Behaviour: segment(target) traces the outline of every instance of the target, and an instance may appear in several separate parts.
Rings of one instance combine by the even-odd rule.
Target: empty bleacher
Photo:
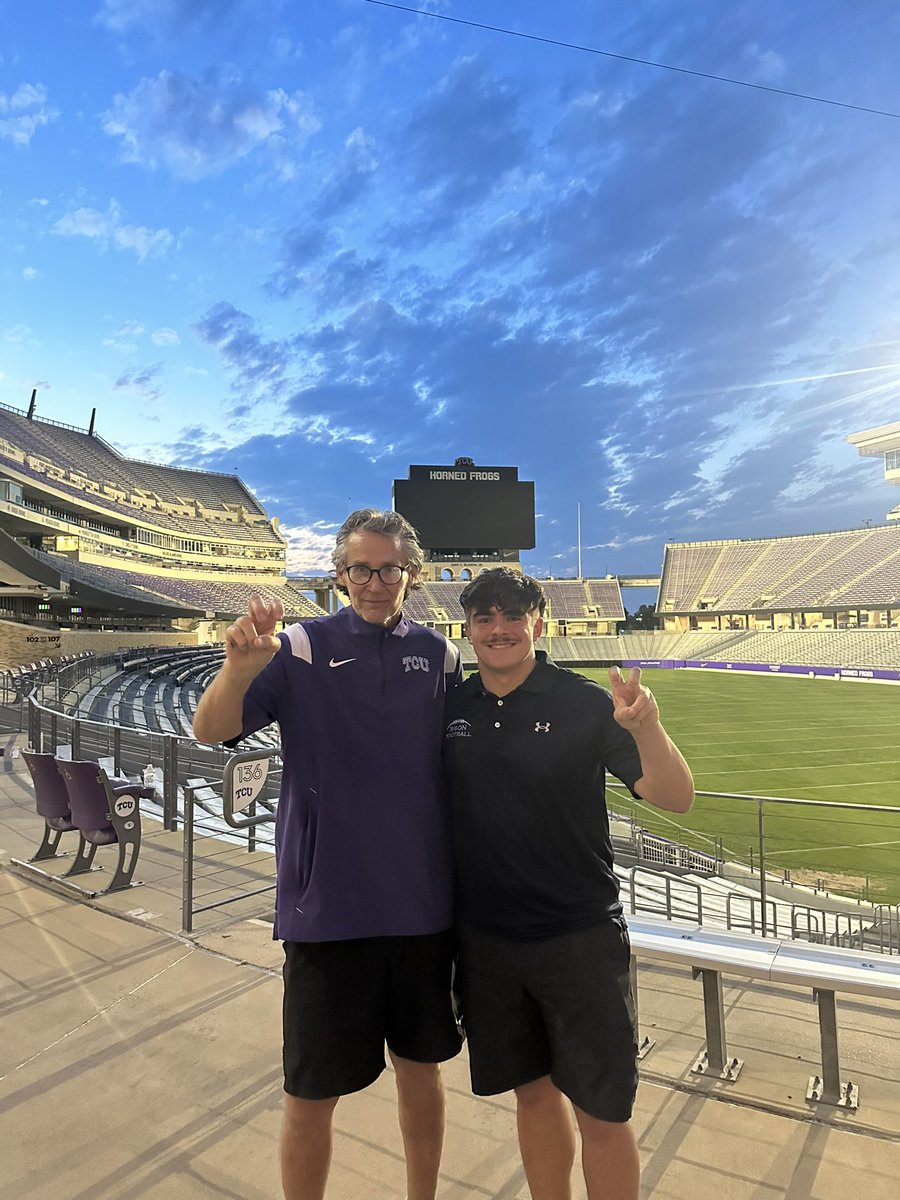
[[[827,533],[712,543],[672,543],[666,546],[658,609],[662,613],[682,613],[708,611],[783,610],[860,606],[872,608],[900,604],[900,522],[889,525]]]
[[[137,600],[152,598],[154,602],[163,602],[175,612],[186,609],[236,615],[246,611],[250,595],[257,591],[269,599],[279,598],[284,604],[286,615],[291,620],[324,615],[324,610],[285,582],[273,582],[270,575],[248,581],[189,579],[161,569],[154,573],[141,572],[74,561],[63,555],[31,550],[33,557],[51,566],[64,580],[82,582],[126,599]]]
[[[582,580],[541,580],[548,606],[548,614],[554,620],[623,620],[625,616],[619,584],[616,579]],[[464,616],[458,599],[468,581],[436,581],[424,583],[409,594],[403,609],[414,620],[440,623],[461,622]]]
[[[0,405],[0,464],[11,476],[33,484],[47,499],[26,498],[23,506],[52,512],[52,495],[71,502],[76,512],[59,513],[79,523],[77,509],[105,511],[166,535],[177,534],[236,546],[282,548],[285,541],[268,520],[264,510],[238,477],[127,459],[97,435],[64,424],[26,415],[10,406]]]

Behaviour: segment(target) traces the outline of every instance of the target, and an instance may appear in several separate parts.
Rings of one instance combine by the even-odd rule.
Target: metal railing
[[[900,807],[701,791],[698,796],[726,800],[731,823],[748,804],[755,805],[756,847],[751,849],[749,868],[723,844],[723,839],[677,829],[678,834],[692,839],[693,845],[643,829],[633,816],[632,846],[639,863],[700,875],[717,875],[753,888],[759,896],[726,902],[724,918],[726,927],[778,935],[780,927],[794,937],[840,945],[859,945],[888,954],[900,954],[900,904],[863,897],[855,900],[795,884],[786,868],[775,874],[770,869],[771,839],[765,823],[769,805],[792,806],[810,816],[826,810],[885,815],[891,822],[900,817]],[[175,831],[182,816],[197,817],[191,780],[224,781],[228,752],[222,748],[204,745],[183,734],[160,732],[75,715],[65,707],[69,697],[85,695],[104,675],[122,669],[146,652],[135,649],[104,656],[84,655],[63,665],[49,661],[0,676],[0,722],[9,730],[27,729],[30,744],[36,749],[56,751],[59,746],[70,746],[72,757],[112,758],[116,774],[136,777],[152,765],[159,778],[163,826]],[[256,827],[271,824],[271,812],[250,822],[247,845],[256,849]],[[277,798],[276,774],[271,774],[259,802],[274,804]],[[671,884],[662,884],[667,890],[660,910],[672,915]],[[696,895],[697,912],[705,911],[709,897]],[[264,750],[266,758],[277,758],[277,745]],[[32,693],[24,702],[22,693],[29,684]],[[809,903],[810,892],[817,896],[818,903]],[[835,915],[843,908],[847,914],[841,920]],[[900,823],[895,827],[900,845]],[[180,799],[187,798],[180,812]]]
[[[217,800],[221,805],[221,818],[229,828],[246,834],[246,851],[251,854],[258,849],[257,827],[274,824],[275,814],[271,809],[259,814],[257,806],[265,786],[281,785],[280,760],[273,751],[249,751],[231,755],[226,764],[222,779],[212,780],[203,779],[190,782],[184,788],[184,813],[182,847],[182,928],[185,933],[193,932],[194,916],[275,890],[274,882],[261,887],[232,889],[215,900],[199,905],[194,902],[196,847],[196,830],[209,827],[209,822],[198,821],[195,810],[199,801]],[[217,820],[212,827],[212,835],[220,839],[223,831]],[[245,818],[236,814],[246,808],[248,814]],[[272,761],[277,765],[274,771],[269,768]]]

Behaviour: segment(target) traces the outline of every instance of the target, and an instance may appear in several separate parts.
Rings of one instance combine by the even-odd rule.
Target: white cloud
[[[141,262],[150,255],[162,255],[168,250],[173,240],[171,232],[166,229],[152,230],[147,227],[130,225],[123,222],[121,207],[116,199],[112,199],[105,214],[95,209],[83,207],[60,218],[53,227],[53,232],[62,236],[82,236],[97,241],[104,249],[108,247],[132,250]]]
[[[331,569],[331,552],[334,546],[335,538],[334,532],[320,533],[315,526],[291,526],[281,525],[280,530],[288,542],[287,555],[287,569],[289,574],[301,574],[325,572]]]
[[[141,322],[134,320],[127,320],[122,323],[117,331],[117,336],[134,337],[141,335],[144,331],[144,326]]]
[[[0,92],[0,139],[6,138],[18,145],[28,145],[36,130],[53,120],[60,114],[47,105],[47,92],[45,86],[23,83],[10,95]]]
[[[124,160],[154,169],[163,165],[179,177],[194,181],[223,172],[260,147],[270,145],[277,154],[283,153],[285,141],[304,140],[320,127],[309,98],[299,91],[292,95],[279,88],[258,95],[240,76],[224,73],[202,80],[164,70],[154,79],[144,77],[130,93],[116,95],[112,107],[104,114],[102,125],[106,134],[120,139]]]
[[[179,334],[173,329],[168,327],[163,327],[154,331],[151,335],[151,340],[155,345],[164,346],[178,345],[180,342]]]
[[[764,83],[772,85],[783,81],[786,73],[786,63],[784,58],[776,52],[771,50],[763,50],[755,42],[745,48],[745,56],[755,69],[756,78]]]
[[[21,343],[28,339],[31,335],[32,331],[30,327],[22,323],[19,323],[6,329],[2,332],[2,337],[5,342],[14,343]]]
[[[156,0],[104,0],[102,9],[95,18],[98,23],[117,33],[124,32],[130,27],[145,19],[150,13]]]
[[[235,0],[103,0],[103,6],[94,18],[97,23],[118,34],[122,34],[135,27],[143,25],[155,31],[165,29],[181,29],[188,23],[211,23],[227,14],[229,9],[236,7]]]
[[[321,414],[309,414],[298,420],[295,427],[300,431],[308,442],[315,444],[335,445],[345,442],[355,443],[368,447],[376,446],[376,439],[371,432],[356,431],[345,425],[335,425],[327,415]]]
[[[38,277],[39,273],[37,269],[27,266],[21,272],[23,280],[31,281]]]

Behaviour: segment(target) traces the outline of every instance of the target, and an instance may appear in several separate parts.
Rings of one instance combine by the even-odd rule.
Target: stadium
[[[897,1062],[867,1052],[873,1035],[895,1038],[900,952],[900,782],[895,745],[900,677],[900,521],[897,507],[883,525],[786,537],[666,544],[663,562],[643,575],[543,580],[548,617],[542,646],[560,663],[602,681],[610,664],[641,667],[697,780],[698,802],[685,818],[650,810],[614,786],[609,794],[620,884],[641,971],[641,1019],[650,1076],[701,1095],[744,1087],[745,1106],[821,1122],[865,1110],[874,1137],[896,1139]],[[85,430],[36,416],[33,396],[27,412],[0,404],[0,657],[5,771],[4,830],[15,876],[87,904],[253,962],[253,926],[271,921],[272,833],[280,770],[277,730],[250,738],[236,758],[192,739],[191,719],[199,696],[220,665],[225,631],[254,591],[283,601],[287,622],[331,613],[344,600],[326,576],[289,579],[282,531],[238,477],[128,460],[96,433],[94,413]],[[535,547],[534,486],[510,466],[482,466],[460,457],[453,464],[415,465],[393,484],[393,503],[420,531],[427,561],[404,612],[457,642],[468,667],[475,661],[464,635],[458,593],[485,566],[502,564],[521,571],[521,553]],[[121,829],[119,865],[97,884],[93,862],[73,874],[57,849],[61,834],[34,809],[40,788],[29,755],[99,763],[109,776],[141,785],[139,835],[128,864]],[[760,1029],[760,1010],[792,1031],[805,1065],[788,1097],[778,1056]],[[900,423],[850,436],[860,453],[883,455],[886,482],[900,483]],[[626,627],[628,590],[657,586],[656,631]],[[817,996],[818,1016],[796,1026],[796,991]],[[740,1079],[743,1054],[765,1065],[750,1080]],[[835,995],[841,1000],[843,1059],[838,1054]],[[236,803],[234,778],[256,781]],[[704,984],[700,1005],[686,967]],[[723,974],[730,1002],[726,1042]]]

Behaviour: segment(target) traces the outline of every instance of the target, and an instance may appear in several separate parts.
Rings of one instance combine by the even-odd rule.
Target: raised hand
[[[650,689],[641,684],[641,668],[632,667],[627,678],[623,676],[618,666],[612,666],[609,670],[610,687],[614,708],[614,716],[618,723],[633,733],[653,728],[659,725],[659,709]]]
[[[250,598],[248,612],[228,627],[225,638],[227,662],[232,669],[243,675],[255,676],[280,650],[281,642],[275,635],[275,629],[284,616],[284,607],[280,600],[265,601],[258,593],[253,593]]]

